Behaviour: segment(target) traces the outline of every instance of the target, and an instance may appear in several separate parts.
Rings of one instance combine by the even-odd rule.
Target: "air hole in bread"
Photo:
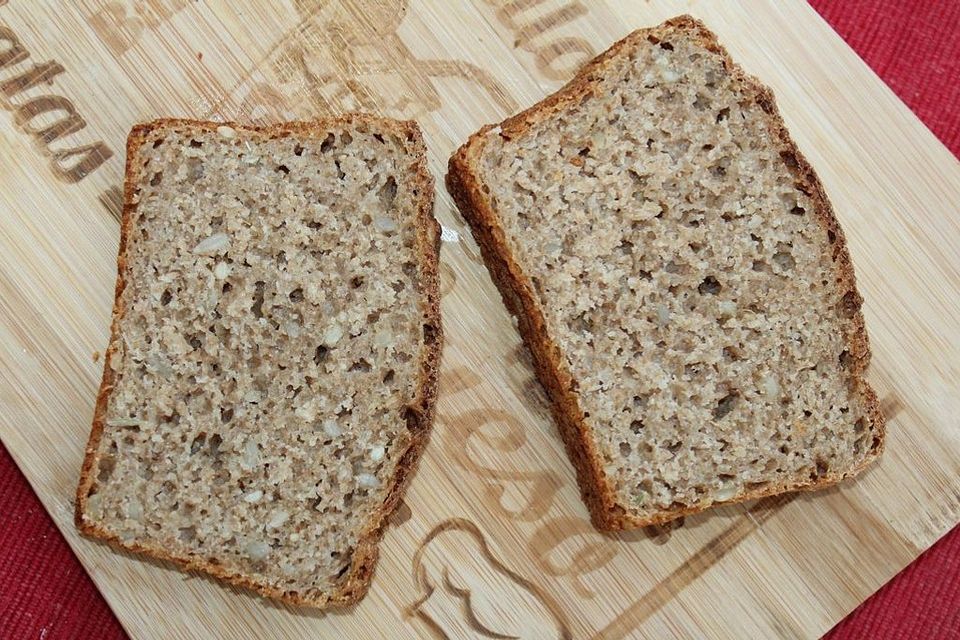
[[[722,289],[722,286],[714,276],[707,276],[698,286],[698,292],[703,295],[709,294],[710,295],[716,295],[720,293]]]
[[[830,466],[829,461],[823,457],[817,456],[815,460],[815,472],[817,477],[821,477],[825,475],[829,470]]]
[[[201,432],[192,440],[190,448],[190,454],[193,455],[197,454],[206,444],[206,432]]]
[[[108,482],[116,467],[116,458],[114,454],[102,455],[98,463],[98,470],[97,481],[104,484]],[[112,445],[115,451],[115,445]]]
[[[849,351],[850,350],[843,350],[840,354],[838,360],[841,367],[845,368],[849,368],[853,361],[853,359]]]
[[[794,257],[790,251],[779,251],[773,255],[772,260],[780,269],[785,271],[793,269],[796,265]]]
[[[381,201],[385,207],[391,206],[396,198],[397,194],[397,182],[393,175],[389,175],[380,190],[379,194]]]
[[[720,420],[727,416],[735,407],[739,398],[739,394],[735,392],[731,392],[721,398],[717,402],[715,407],[712,412],[714,419]]]
[[[368,372],[372,369],[371,364],[364,359],[360,359],[352,364],[348,371],[353,372]]]
[[[336,139],[333,133],[329,133],[326,137],[321,143],[320,148],[320,152],[324,154],[328,153],[332,148],[334,144]]]
[[[839,315],[846,319],[851,319],[856,315],[860,308],[859,296],[853,291],[848,291],[843,296],[838,306]]]
[[[259,319],[264,317],[263,310],[265,283],[262,281],[257,281],[254,286],[254,290],[251,307],[251,310],[254,316]]]

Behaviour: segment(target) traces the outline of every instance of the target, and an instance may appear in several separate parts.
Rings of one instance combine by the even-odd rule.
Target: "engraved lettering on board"
[[[420,618],[444,638],[506,638],[535,637],[545,639],[566,639],[571,637],[563,609],[544,591],[503,564],[491,550],[485,536],[475,524],[463,519],[450,519],[441,523],[428,533],[413,559],[413,572],[419,591],[419,599],[408,607],[408,614]]]
[[[518,107],[503,87],[488,72],[473,64],[460,60],[418,58],[397,33],[408,10],[407,0],[388,0],[335,2],[331,0],[294,0],[302,21],[253,76],[249,90],[244,95],[241,113],[255,120],[269,119],[270,114],[279,117],[310,117],[334,115],[347,111],[367,111],[398,118],[417,118],[443,106],[440,89],[451,81],[466,82],[477,88],[505,115]]]
[[[580,0],[483,0],[484,4],[496,8],[496,20],[509,30],[514,37],[513,47],[533,54],[535,67],[542,75],[551,80],[567,80],[586,62],[597,54],[590,42],[578,35],[578,21],[589,13],[587,7]]]
[[[136,2],[122,1],[113,1],[105,3],[99,10],[88,16],[87,21],[98,37],[114,55],[119,56],[123,54],[135,45],[147,29],[154,30],[190,4],[190,0],[141,0]]]
[[[12,29],[0,23],[0,108],[13,113],[14,126],[32,139],[36,149],[50,160],[49,165],[52,175],[61,182],[76,183],[97,169],[114,154],[103,141],[91,141],[84,133],[87,123],[71,100],[54,92],[53,85],[56,77],[66,71],[59,62],[51,60],[37,62]]]
[[[511,520],[533,524],[535,528],[526,542],[527,549],[541,572],[561,580],[583,598],[593,598],[596,594],[584,581],[586,576],[611,562],[618,553],[616,545],[597,532],[585,518],[570,516],[559,501],[559,492],[564,483],[559,473],[552,469],[531,467],[526,464],[489,466],[477,460],[494,457],[505,461],[534,458],[523,426],[514,415],[500,410],[484,409],[449,416],[442,443],[445,454],[481,482],[485,503],[492,512]]]

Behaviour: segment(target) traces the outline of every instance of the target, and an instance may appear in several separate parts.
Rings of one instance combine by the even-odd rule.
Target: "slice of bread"
[[[829,485],[864,468],[881,452],[885,425],[875,395],[864,379],[869,349],[852,268],[843,235],[818,178],[786,132],[771,92],[736,66],[708,29],[687,15],[635,32],[592,61],[564,88],[523,113],[477,132],[450,160],[447,185],[477,239],[488,267],[531,352],[596,527],[614,530],[659,523],[721,503]]]
[[[433,182],[426,168],[424,144],[416,124],[356,115],[334,120],[286,124],[264,128],[183,120],[161,120],[135,126],[128,139],[124,205],[112,332],[77,496],[76,523],[83,533],[294,603],[320,607],[353,603],[367,592],[386,518],[398,503],[428,437],[432,420],[441,345],[438,287],[439,226],[432,215]]]

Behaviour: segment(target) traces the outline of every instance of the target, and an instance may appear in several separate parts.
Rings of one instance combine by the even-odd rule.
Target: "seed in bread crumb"
[[[106,421],[106,425],[113,427],[125,428],[134,427],[138,427],[138,428],[142,425],[142,421],[137,419],[122,419],[110,419]]]
[[[370,450],[370,457],[372,461],[379,462],[384,458],[385,454],[385,448],[382,446],[377,446]]]
[[[769,375],[763,378],[763,389],[766,396],[771,399],[776,398],[780,392],[780,387],[776,379],[772,376]]]
[[[337,324],[333,324],[328,327],[323,337],[323,343],[329,347],[335,346],[343,336],[343,329]]]
[[[217,132],[219,136],[225,139],[234,139],[236,136],[236,131],[232,128],[228,126],[222,125],[217,127]]]
[[[388,233],[396,230],[397,226],[396,222],[390,218],[385,216],[379,216],[373,219],[374,225],[377,230]]]
[[[245,444],[242,459],[241,457],[240,465],[245,471],[250,471],[257,467],[259,463],[259,449],[257,443],[252,439],[248,439]]]
[[[328,437],[333,438],[338,437],[342,435],[342,431],[336,422],[336,421],[330,419],[323,421],[323,428],[324,432]]]
[[[736,496],[738,492],[737,486],[733,485],[727,485],[722,487],[714,493],[713,498],[714,502],[721,502],[730,500]]]
[[[671,83],[675,82],[679,80],[680,76],[677,72],[671,69],[665,69],[661,72],[661,76],[664,82]]]
[[[668,308],[663,305],[657,305],[656,310],[657,317],[657,321],[660,326],[667,326],[670,321],[670,312]]]
[[[129,519],[136,520],[141,520],[143,513],[142,508],[139,502],[131,501],[126,504],[126,514]]]
[[[379,485],[379,481],[374,475],[367,473],[361,473],[356,476],[357,486],[364,488],[375,488]]]
[[[192,253],[206,256],[215,255],[225,250],[229,247],[229,237],[224,233],[216,233],[201,241],[193,248]]]
[[[246,547],[246,553],[251,559],[257,561],[265,559],[269,553],[270,549],[269,545],[262,541],[256,541],[249,543]]]
[[[249,503],[253,504],[259,502],[263,496],[263,492],[260,490],[255,490],[245,495],[244,500]]]
[[[88,519],[86,514],[91,513],[96,514],[99,510],[102,505],[102,499],[100,494],[95,494],[88,497],[86,501],[86,510],[83,515],[84,519]]]
[[[274,529],[279,527],[283,525],[289,518],[289,513],[284,510],[280,510],[275,512],[267,524],[267,529]]]

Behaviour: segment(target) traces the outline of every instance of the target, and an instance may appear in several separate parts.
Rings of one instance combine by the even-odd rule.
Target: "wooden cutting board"
[[[664,638],[669,637],[818,637],[957,522],[960,511],[960,251],[960,165],[803,1],[778,1],[411,0],[206,3],[187,0],[109,1],[0,0],[0,435],[131,636],[147,638],[238,637]],[[870,375],[890,420],[887,454],[861,478],[828,491],[723,508],[685,519],[684,525],[609,536],[593,531],[527,356],[464,224],[440,186],[435,211],[446,229],[442,251],[443,313],[446,337],[437,420],[431,445],[382,545],[382,557],[368,598],[351,610],[323,614],[279,605],[77,537],[72,524],[73,494],[102,365],[93,354],[106,346],[114,283],[124,139],[132,123],[160,115],[264,122],[360,109],[418,120],[426,133],[432,171],[441,185],[447,157],[468,134],[558,89],[579,65],[630,31],[687,10],[707,21],[741,64],[775,89],[788,125],[822,178],[849,238],[875,353]]]

